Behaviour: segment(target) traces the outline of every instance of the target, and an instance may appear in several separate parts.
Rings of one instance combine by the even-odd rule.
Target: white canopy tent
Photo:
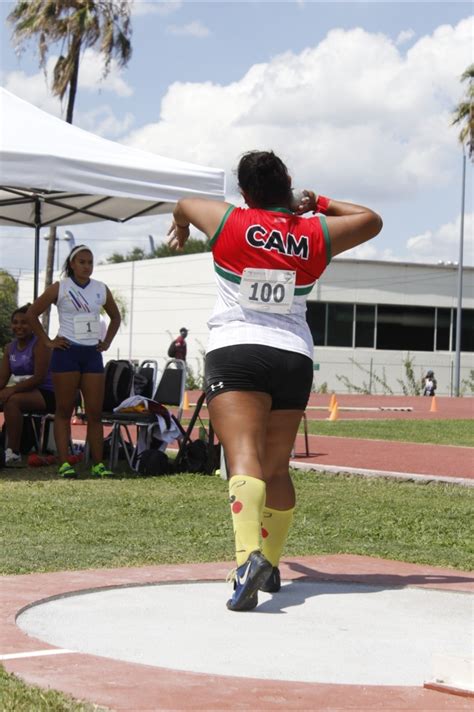
[[[110,220],[122,223],[136,217],[170,212],[175,202],[183,197],[197,197],[224,199],[225,179],[223,170],[175,160],[139,150],[99,137],[67,123],[37,108],[0,87],[0,224],[35,228],[34,285],[34,298],[38,292],[40,228],[53,225],[70,225],[103,220]]]

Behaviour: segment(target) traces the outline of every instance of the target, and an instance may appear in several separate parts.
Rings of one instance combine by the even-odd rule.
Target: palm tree
[[[461,130],[459,134],[459,140],[463,148],[462,165],[462,187],[459,248],[457,297],[456,324],[455,355],[454,386],[455,395],[460,396],[461,374],[462,317],[463,277],[463,259],[464,225],[465,192],[466,176],[466,148],[469,159],[473,160],[474,150],[474,87],[473,83],[474,75],[474,64],[471,64],[464,72],[461,77],[461,81],[469,81],[468,87],[464,97],[457,106],[454,115],[452,125],[457,124],[461,125]]]
[[[468,151],[468,155],[472,161],[474,150],[474,64],[471,64],[464,72],[461,77],[461,81],[469,81],[465,96],[456,107],[453,120],[451,125],[457,124],[461,125],[461,130],[459,134],[459,139],[462,145],[467,147]]]
[[[98,47],[104,61],[103,68],[103,78],[109,73],[112,59],[116,59],[120,67],[126,66],[131,56],[131,25],[130,16],[131,4],[125,0],[19,0],[8,16],[8,20],[13,26],[13,40],[18,50],[31,40],[36,39],[39,56],[39,65],[42,69],[46,68],[48,53],[52,46],[59,46],[59,56],[54,67],[51,88],[52,93],[63,100],[67,93],[66,121],[72,124],[77,90],[81,56],[87,48]],[[56,237],[56,227],[51,227],[49,232],[45,287],[51,285],[53,272]],[[42,319],[46,331],[49,326],[49,309]]]

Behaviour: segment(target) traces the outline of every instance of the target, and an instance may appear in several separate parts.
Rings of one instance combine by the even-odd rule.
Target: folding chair
[[[291,458],[297,457],[301,458],[306,457],[310,457],[311,453],[309,450],[309,446],[308,429],[306,412],[304,412],[302,417],[302,421],[304,430],[304,434],[305,452],[301,453],[296,453],[296,438],[291,453]]]
[[[172,406],[177,407],[176,419],[181,422],[183,410],[183,406],[187,374],[186,369],[186,365],[183,360],[171,358],[167,361],[158,384],[158,386],[153,399],[158,402],[166,406]]]
[[[134,376],[133,387],[133,391],[135,395],[143,395],[144,397],[152,399],[157,386],[158,376],[158,362],[155,360],[144,360],[137,368]]]
[[[150,447],[151,441],[159,426],[155,415],[146,412],[142,413],[123,413],[115,412],[107,415],[102,421],[113,426],[110,438],[110,447],[109,466],[112,470],[117,464],[120,446],[122,446],[129,465],[133,470],[139,450]],[[184,361],[176,359],[170,359],[166,364],[152,399],[165,406],[172,406],[177,407],[177,414],[170,416],[180,432],[179,438],[184,435],[184,431],[180,424],[183,408],[186,378],[186,366]],[[136,427],[136,437],[135,442],[130,433],[129,426]]]
[[[200,412],[204,404],[206,395],[204,391],[199,397],[188,425],[179,444],[179,449],[175,461],[175,467],[178,472],[186,459],[186,453],[187,445],[192,442],[191,437],[198,418],[201,426],[204,426],[200,417]],[[219,460],[223,452],[222,448],[216,446],[214,442],[214,431],[210,420],[207,431],[207,458],[204,469],[206,474],[211,474],[216,470],[219,465]]]
[[[43,451],[43,441],[44,425],[46,418],[50,417],[54,418],[54,414],[52,415],[45,412],[28,412],[23,414],[23,427],[22,438],[20,446],[20,450],[22,454],[28,454],[32,449],[39,453]],[[5,422],[3,429],[5,443],[5,447],[8,447],[8,431]]]

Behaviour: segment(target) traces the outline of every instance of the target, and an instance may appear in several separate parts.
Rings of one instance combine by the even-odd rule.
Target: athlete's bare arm
[[[218,228],[224,215],[230,206],[230,204],[226,202],[196,198],[187,198],[179,201],[176,206],[173,212],[173,222],[167,235],[170,235],[169,246],[178,249],[182,249],[189,235],[189,224],[193,225],[210,238],[214,235]]]
[[[26,314],[26,318],[33,331],[41,342],[46,346],[50,348],[59,348],[63,349],[69,347],[69,342],[63,337],[57,336],[53,339],[50,339],[44,330],[38,318],[48,307],[57,302],[59,291],[59,282],[55,282],[46,289],[33,303],[29,308]]]
[[[381,231],[383,223],[381,217],[374,211],[364,206],[336,200],[330,199],[325,213],[331,244],[332,257],[339,254],[375,237]],[[299,214],[316,209],[317,196],[311,191],[303,191],[311,199],[300,206]]]

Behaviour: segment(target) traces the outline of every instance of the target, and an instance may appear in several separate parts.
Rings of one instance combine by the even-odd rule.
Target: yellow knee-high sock
[[[252,551],[260,550],[260,535],[262,511],[264,504],[266,487],[265,482],[254,477],[242,475],[232,476],[229,482],[229,489],[231,509],[235,539],[237,565],[240,566],[245,562]]]
[[[265,505],[263,509],[262,518],[262,535],[263,541],[262,548],[262,552],[265,557],[274,567],[278,567],[281,556],[293,518],[294,508],[286,510],[275,510]]]

